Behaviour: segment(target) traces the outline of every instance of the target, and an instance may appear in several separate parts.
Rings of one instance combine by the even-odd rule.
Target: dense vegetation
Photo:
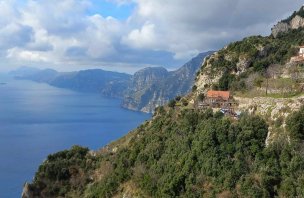
[[[212,197],[219,195],[226,197],[232,196],[239,197],[271,197],[278,196],[287,197],[304,196],[304,158],[301,152],[303,137],[303,130],[304,108],[288,117],[287,125],[288,133],[293,137],[289,142],[287,137],[282,137],[267,147],[265,145],[268,127],[264,120],[259,117],[243,114],[238,122],[226,117],[218,112],[214,113],[210,110],[203,112],[192,110],[186,110],[179,112],[173,110],[165,111],[162,107],[152,121],[140,126],[136,131],[127,147],[120,147],[118,151],[114,153],[109,152],[101,154],[98,158],[88,163],[90,158],[86,150],[78,149],[64,152],[49,156],[47,161],[40,168],[35,178],[34,185],[45,182],[46,177],[52,185],[46,185],[44,191],[52,191],[53,195],[65,195],[66,190],[75,190],[71,178],[70,167],[75,165],[85,172],[88,168],[88,164],[93,164],[96,170],[104,174],[99,180],[94,181],[93,185],[79,185],[77,190],[83,197],[110,197],[119,192],[119,188],[128,181],[132,181],[136,187],[135,192],[141,197]],[[52,190],[56,184],[62,185],[60,190]],[[88,179],[85,184],[92,183]]]
[[[95,165],[98,159],[89,154],[88,148],[84,148],[79,146],[74,146],[69,150],[65,150],[48,156],[46,161],[40,166],[32,184],[30,184],[30,189],[34,196],[41,197],[53,197],[66,196],[69,194],[73,197],[79,197],[79,190],[84,188],[91,180],[88,175],[90,171],[97,167]]]

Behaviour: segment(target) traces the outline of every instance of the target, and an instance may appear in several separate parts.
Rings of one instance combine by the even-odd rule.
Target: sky
[[[184,0],[0,0],[0,71],[9,71],[21,66],[32,66],[40,68],[51,68],[61,71],[70,71],[95,68],[131,73],[148,66],[162,66],[170,70],[177,68],[201,52],[220,49],[231,42],[252,35],[269,35],[271,28],[275,23],[288,16],[303,5],[304,0]]]

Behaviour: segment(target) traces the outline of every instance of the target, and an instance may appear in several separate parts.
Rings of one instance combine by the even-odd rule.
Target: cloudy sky
[[[298,10],[304,2],[299,0],[0,0],[0,71],[7,71],[23,65],[45,68],[52,68],[62,71],[67,71],[92,68],[100,68],[131,73],[145,66],[163,66],[169,69],[176,68],[200,52],[219,49],[232,41],[238,40],[246,36],[259,34],[264,35],[270,35],[270,29],[277,21],[290,15],[294,10]]]

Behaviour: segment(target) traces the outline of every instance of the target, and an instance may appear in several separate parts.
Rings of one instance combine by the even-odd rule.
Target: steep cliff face
[[[290,30],[293,29],[297,29],[303,27],[304,27],[304,5],[299,11],[292,13],[294,14],[287,19],[282,21],[275,25],[272,29],[272,34],[275,38],[281,33],[285,33]]]
[[[149,112],[153,112],[156,107],[166,104],[169,100],[179,95],[184,95],[190,91],[195,79],[196,73],[199,68],[200,68],[205,57],[211,54],[213,52],[207,52],[200,54],[194,58],[177,70],[169,72],[163,68],[150,68],[142,70],[134,74],[134,76],[127,92],[125,95],[122,106],[126,108],[138,111]]]
[[[130,86],[133,92],[133,90],[136,92],[141,91],[154,84],[166,78],[169,74],[169,73],[165,68],[161,67],[150,67],[137,71],[132,78]]]
[[[159,97],[159,96],[154,93],[153,94],[153,89],[155,89],[155,85],[162,81],[168,77],[169,73],[165,68],[159,67],[156,67],[152,68],[146,68],[139,71],[135,73],[130,82],[127,90],[125,94],[123,99],[122,106],[129,109],[138,111],[151,112],[151,108],[150,108]],[[160,103],[163,101],[160,101],[156,103]]]

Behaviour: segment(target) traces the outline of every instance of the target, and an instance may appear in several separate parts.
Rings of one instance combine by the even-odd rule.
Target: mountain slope
[[[153,112],[155,108],[159,106],[164,105],[170,100],[174,98],[179,95],[181,96],[189,93],[191,89],[195,79],[196,73],[201,66],[204,58],[213,53],[214,52],[206,52],[200,54],[194,58],[177,70],[169,72],[163,68],[151,68],[145,69],[135,73],[132,79],[131,84],[124,97],[122,106],[134,110],[148,112]],[[155,76],[155,72],[159,73],[158,77]]]
[[[62,73],[49,69],[41,70],[28,68],[24,68],[10,73],[13,75],[26,79],[47,83],[55,87],[71,89],[76,91],[100,93],[105,96],[114,97],[123,99],[122,104],[123,107],[133,110],[147,112],[153,112],[156,107],[166,104],[170,100],[174,98],[178,95],[184,95],[190,91],[197,71],[201,65],[205,57],[211,54],[212,52],[200,53],[197,57],[196,57],[177,70],[169,72],[164,68],[160,67],[153,67],[142,69],[131,76],[131,75],[116,72],[105,71],[100,69],[85,70],[77,72],[70,72]]]
[[[272,29],[272,34],[275,38],[281,34],[284,33],[288,32],[289,30],[303,28],[304,26],[304,6],[303,6],[298,10],[300,11],[295,11],[291,16],[275,25]]]
[[[109,145],[99,152],[90,152],[84,148],[74,147],[70,150],[64,151],[48,156],[47,160],[40,166],[32,184],[25,184],[24,197],[134,197],[274,197],[302,197],[304,193],[303,189],[304,171],[303,167],[304,161],[299,141],[303,141],[304,107],[302,110],[291,115],[287,124],[292,138],[290,142],[284,137],[265,148],[265,141],[267,134],[267,125],[264,120],[256,116],[243,115],[239,121],[235,122],[218,113],[193,111],[189,110],[180,112],[171,110],[157,113],[153,120],[144,124],[124,138],[115,143]]]
[[[53,86],[61,88],[65,88],[77,91],[85,92],[100,93],[107,96],[116,97],[122,97],[125,90],[130,79],[131,75],[115,72],[105,71],[100,69],[96,69],[86,70],[75,72],[58,72],[54,70],[50,69],[45,69],[43,70],[36,70],[30,73],[19,72],[18,78],[32,80],[38,82],[48,83]],[[17,72],[10,73],[15,76],[18,74],[18,70]]]
[[[123,93],[130,78],[130,75],[121,73],[106,71],[99,69],[93,69],[91,70],[86,70],[73,73],[60,75],[51,81],[49,84],[57,87],[73,89],[74,90],[84,92],[88,92],[101,93],[105,95],[116,97],[121,97]]]

